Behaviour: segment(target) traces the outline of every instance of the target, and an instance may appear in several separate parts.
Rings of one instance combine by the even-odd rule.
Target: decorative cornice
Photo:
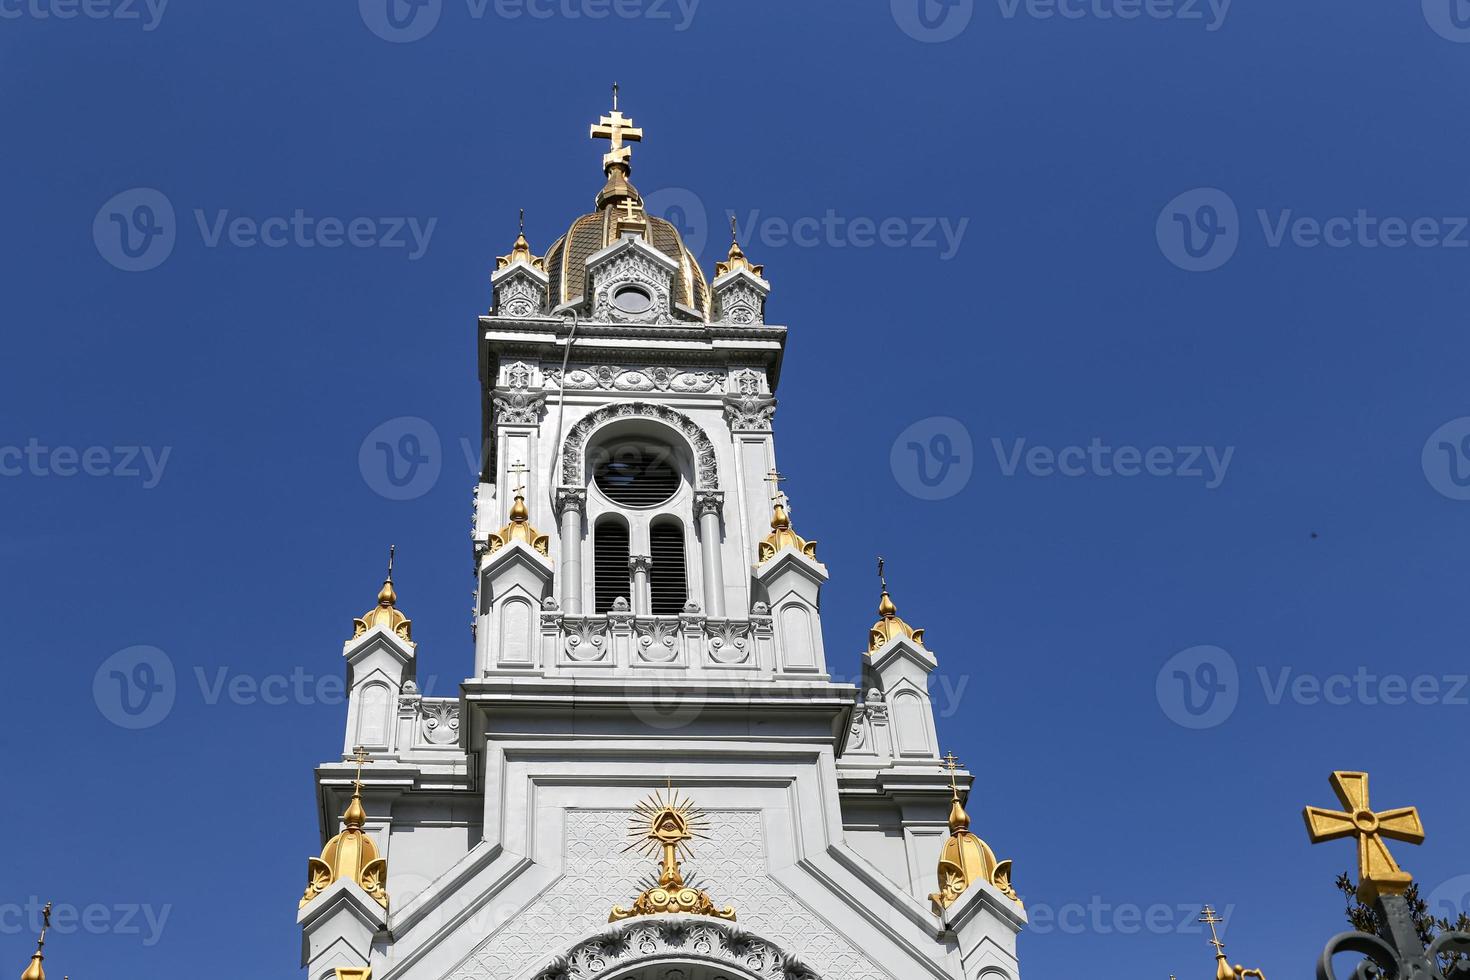
[[[723,967],[754,975],[761,980],[822,980],[796,956],[734,924],[695,916],[678,915],[655,919],[637,919],[623,922],[584,940],[533,975],[534,980],[603,980],[622,976],[644,964],[672,958]]]

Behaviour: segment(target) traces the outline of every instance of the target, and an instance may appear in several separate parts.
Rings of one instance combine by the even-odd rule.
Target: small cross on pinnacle
[[[959,759],[951,752],[946,755],[942,761],[944,762],[949,775],[952,787],[956,796],[958,796],[958,791],[956,773],[960,765]]]
[[[765,482],[773,484],[772,501],[779,501],[785,497],[784,491],[782,491],[780,485],[788,480],[788,478],[773,468],[765,478]]]
[[[882,556],[878,556],[877,560],[878,568],[878,574],[882,591],[887,594],[887,588],[885,572],[885,560]]]
[[[390,554],[388,563],[386,579],[388,582],[392,582],[393,566],[396,549],[396,545],[390,543]]]
[[[364,765],[371,761],[371,757],[363,745],[355,746],[353,759],[356,763],[357,769],[354,785],[354,795],[360,795],[362,780],[362,770]]]
[[[1209,926],[1212,938],[1211,943],[1216,949],[1218,955],[1223,955],[1224,945],[1219,939],[1216,929],[1216,925],[1224,921],[1208,903],[1203,909],[1198,921]]]
[[[509,467],[508,471],[513,477],[518,476],[523,476],[530,472],[529,468],[524,462],[518,462]],[[517,496],[523,495],[525,490],[525,480],[521,479],[514,491]]]
[[[732,213],[730,216],[730,223],[732,234],[732,242],[738,244],[738,219],[736,215]]]

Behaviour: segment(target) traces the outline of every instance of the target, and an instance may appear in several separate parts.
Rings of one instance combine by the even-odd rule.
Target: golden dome
[[[406,642],[411,642],[411,620],[396,608],[396,592],[393,586],[392,571],[394,548],[390,546],[390,555],[388,573],[377,597],[378,603],[361,617],[354,620],[354,639],[363,635],[370,630],[380,625],[385,627]]]
[[[784,506],[779,502],[775,504],[771,521],[772,533],[764,541],[760,542],[758,550],[758,563],[765,563],[781,549],[789,545],[807,557],[815,560],[817,542],[805,540],[793,531],[788,514]]]
[[[30,964],[22,974],[21,980],[45,980],[45,973],[42,964],[44,958],[41,952],[38,951],[33,954]]]
[[[1011,900],[1021,904],[1011,884],[1012,861],[998,861],[991,847],[969,830],[971,821],[963,807],[954,777],[958,763],[952,754],[946,759],[951,776],[953,796],[949,824],[952,835],[945,841],[938,867],[939,892],[929,896],[935,913],[940,915],[977,881],[991,884]]]
[[[524,233],[524,209],[520,213],[520,226],[518,236],[513,245],[511,253],[497,258],[496,272],[502,270],[517,262],[524,262],[539,270],[544,271],[544,260],[535,256]]]
[[[885,586],[882,593],[878,610],[880,619],[870,630],[869,652],[875,652],[892,640],[902,636],[910,639],[918,645],[923,646],[924,629],[914,629],[897,615],[897,610]]]
[[[346,828],[326,844],[319,858],[309,858],[309,883],[298,908],[303,908],[335,882],[344,878],[355,882],[385,909],[389,904],[386,890],[387,870],[386,861],[379,856],[375,843],[365,831],[366,813],[361,800],[361,765],[366,759],[366,753],[359,749],[357,758],[359,767],[352,799],[342,818]]]
[[[520,541],[531,547],[542,555],[549,557],[549,536],[538,532],[529,522],[529,513],[523,494],[517,491],[509,516],[509,523],[497,532],[490,534],[488,540],[489,552],[493,553],[515,541]]]
[[[674,277],[675,301],[709,316],[709,290],[706,278],[697,258],[685,244],[677,228],[667,220],[642,213],[643,225],[641,230],[629,228],[626,210],[618,209],[616,202],[625,199],[635,201],[638,208],[642,208],[642,199],[630,183],[625,185],[632,195],[626,198],[612,197],[606,206],[576,219],[567,232],[549,248],[544,261],[550,283],[549,288],[552,308],[587,294],[586,267],[588,258],[619,240],[623,230],[634,230],[650,245],[679,264],[680,272]]]

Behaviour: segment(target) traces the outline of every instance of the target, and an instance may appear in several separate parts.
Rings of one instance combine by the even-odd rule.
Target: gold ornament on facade
[[[1419,845],[1425,840],[1425,833],[1416,807],[1405,807],[1378,812],[1372,810],[1369,797],[1369,775],[1364,772],[1338,771],[1331,775],[1330,782],[1343,808],[1339,811],[1308,806],[1303,813],[1310,839],[1313,844],[1348,837],[1357,837],[1360,880],[1358,894],[1361,901],[1370,904],[1381,895],[1402,895],[1413,881],[1412,875],[1400,868],[1388,850],[1383,838]]]
[[[538,532],[529,522],[529,513],[524,496],[524,484],[514,490],[514,501],[509,513],[509,523],[488,537],[488,552],[492,554],[516,541],[522,542],[544,556],[549,557],[549,536]],[[512,467],[512,472],[529,472],[523,466],[518,469]]]
[[[953,796],[949,822],[951,835],[944,846],[938,868],[939,892],[929,895],[935,915],[942,915],[976,882],[989,883],[1011,900],[1022,905],[1011,883],[1012,861],[999,861],[989,846],[969,830],[971,822],[961,803],[955,772],[959,762],[951,752],[945,761],[950,774]]]
[[[611,151],[603,156],[604,169],[608,179],[596,202],[599,211],[611,204],[632,198],[641,203],[641,197],[628,180],[631,174],[631,148],[626,143],[641,142],[643,138],[643,130],[634,126],[632,119],[625,117],[619,109],[619,85],[613,84],[613,108],[611,112],[601,117],[598,123],[591,125],[590,135],[594,139],[608,139],[611,144]]]
[[[22,974],[21,980],[45,980],[46,976],[43,965],[44,957],[43,953],[47,934],[51,926],[51,920],[52,904],[48,901],[42,910],[43,922],[37,943],[36,951],[32,956],[29,964]]]
[[[371,967],[338,967],[335,971],[335,980],[371,980],[372,974]]]
[[[1215,948],[1215,954],[1217,961],[1217,969],[1216,980],[1245,980],[1252,977],[1258,980],[1267,980],[1260,969],[1246,969],[1241,964],[1230,965],[1224,952],[1224,944],[1219,940],[1215,926],[1224,921],[1211,906],[1206,904],[1198,921],[1209,926],[1211,934],[1211,943]]]
[[[386,910],[389,904],[386,888],[387,868],[385,859],[379,857],[376,845],[364,829],[367,817],[361,798],[361,783],[362,767],[370,759],[364,748],[358,747],[355,754],[357,769],[352,800],[342,818],[346,828],[328,842],[319,858],[309,858],[309,882],[298,908],[303,908],[338,880],[346,879],[355,882]]]
[[[882,592],[878,612],[880,619],[870,630],[869,652],[875,652],[892,640],[901,637],[910,639],[919,646],[923,646],[924,629],[915,629],[898,617],[896,606],[892,600],[887,587],[884,569],[884,559],[880,556],[878,560],[878,570]]]
[[[525,211],[521,208],[519,232],[511,253],[497,258],[496,272],[500,271],[518,262],[523,262],[540,271],[545,271],[545,264],[544,259],[534,255],[524,233],[524,221]]]
[[[626,850],[639,849],[650,858],[662,854],[661,869],[656,882],[652,882],[629,908],[616,906],[608,918],[610,923],[642,916],[662,914],[695,914],[735,922],[736,913],[733,907],[718,908],[707,893],[687,882],[681,870],[680,857],[689,857],[689,842],[695,839],[707,839],[708,817],[687,798],[681,799],[670,784],[667,797],[660,791],[637,805],[632,816],[629,831],[631,842]]]
[[[783,548],[790,546],[807,557],[815,560],[817,544],[816,540],[808,541],[794,531],[779,488],[787,478],[778,472],[773,470],[764,480],[773,484],[775,492],[771,522],[772,533],[758,545],[758,564],[764,564]]]
[[[742,269],[747,271],[758,277],[763,277],[764,266],[750,263],[739,245],[737,218],[731,215],[732,242],[727,260],[716,264],[716,279],[722,277],[731,272]]]
[[[396,592],[393,585],[392,570],[396,546],[390,546],[390,553],[387,575],[378,596],[378,604],[361,617],[354,620],[354,640],[377,626],[384,626],[405,642],[411,642],[411,620],[396,608]]]

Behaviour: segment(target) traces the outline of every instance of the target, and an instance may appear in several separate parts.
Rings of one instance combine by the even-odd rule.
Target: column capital
[[[585,517],[587,500],[587,490],[583,487],[575,487],[565,486],[557,488],[554,499],[554,504],[558,517],[564,516],[568,509],[574,509],[577,514]]]
[[[721,515],[723,511],[725,492],[716,490],[697,490],[694,495],[694,512],[696,521],[708,514]]]
[[[732,431],[770,431],[772,427],[772,420],[777,407],[777,401],[773,396],[755,394],[747,395],[724,395],[723,402],[726,420]]]
[[[630,572],[635,574],[639,572],[649,573],[651,569],[652,560],[651,556],[645,555],[634,555],[629,557],[628,562]]]

